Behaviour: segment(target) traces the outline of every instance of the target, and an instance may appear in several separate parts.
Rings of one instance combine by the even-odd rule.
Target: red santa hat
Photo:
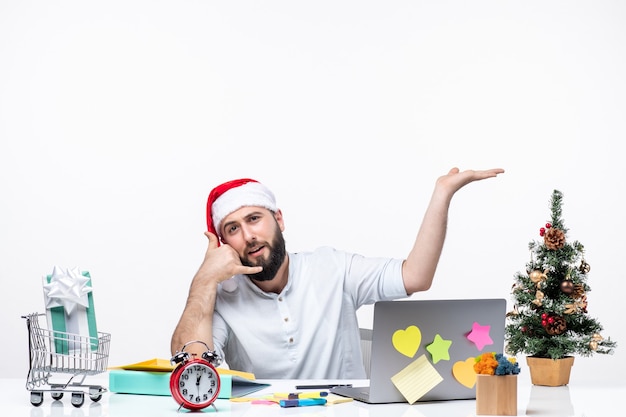
[[[253,179],[244,178],[230,181],[217,186],[210,192],[207,203],[207,210],[206,214],[208,231],[218,236],[218,246],[221,239],[220,225],[224,218],[240,208],[247,206],[256,206],[263,207],[271,211],[275,212],[277,208],[274,194],[264,185]]]

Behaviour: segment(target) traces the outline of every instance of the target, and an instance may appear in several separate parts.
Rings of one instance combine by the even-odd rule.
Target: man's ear
[[[281,232],[285,230],[284,221],[282,213],[283,212],[279,209],[278,209],[274,212],[274,216],[280,228]]]

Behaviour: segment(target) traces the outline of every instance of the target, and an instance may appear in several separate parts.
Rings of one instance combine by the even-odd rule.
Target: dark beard
[[[281,231],[277,227],[277,231],[271,245],[269,245],[270,253],[269,259],[265,260],[261,259],[259,263],[255,264],[246,259],[241,259],[242,264],[246,266],[262,266],[263,270],[259,273],[246,275],[251,279],[257,281],[270,281],[275,277],[286,256],[286,247],[284,238]]]

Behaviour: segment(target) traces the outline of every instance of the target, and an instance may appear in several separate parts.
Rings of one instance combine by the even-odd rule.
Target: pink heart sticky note
[[[457,381],[466,387],[472,389],[476,382],[476,373],[474,369],[475,357],[470,357],[463,361],[459,361],[454,363],[452,370],[453,375]]]
[[[405,330],[400,329],[394,332],[392,336],[392,343],[395,349],[400,353],[410,358],[412,358],[416,353],[421,342],[421,330],[416,326],[408,326]]]

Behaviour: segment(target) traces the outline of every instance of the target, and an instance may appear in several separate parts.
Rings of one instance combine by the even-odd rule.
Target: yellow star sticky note
[[[390,378],[392,382],[410,404],[414,403],[438,384],[443,381],[443,378],[430,363],[424,354]]]
[[[432,355],[433,364],[437,363],[441,360],[450,360],[449,351],[452,341],[444,339],[438,334],[435,337],[433,342],[426,347],[426,350]]]

